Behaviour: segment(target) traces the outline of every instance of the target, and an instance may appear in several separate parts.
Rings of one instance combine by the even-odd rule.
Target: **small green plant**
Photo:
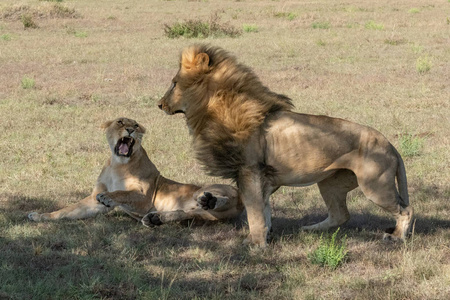
[[[11,36],[8,34],[2,34],[4,35],[0,35],[0,39],[5,41],[9,41],[11,40]]]
[[[217,11],[216,13],[212,14],[209,21],[193,20],[189,20],[182,22],[177,22],[171,25],[165,24],[164,32],[167,37],[172,38],[177,38],[181,37],[188,38],[198,38],[217,37],[224,36],[235,37],[240,35],[241,31],[237,29],[230,25],[220,23],[220,18]]]
[[[318,248],[314,251],[308,254],[308,258],[312,264],[318,264],[322,266],[327,266],[335,270],[344,260],[348,252],[346,249],[346,235],[341,239],[337,240],[337,236],[340,229],[339,227],[332,235],[330,239],[324,239],[322,234],[321,235]]]
[[[317,29],[328,29],[332,26],[331,25],[328,21],[324,22],[316,22],[312,23],[312,28]]]
[[[75,31],[74,34],[75,37],[82,38],[86,38],[88,36],[87,32],[81,31]]]
[[[319,46],[325,46],[326,44],[326,42],[320,39],[321,40],[316,41],[316,44]]]
[[[403,157],[411,157],[420,155],[424,145],[424,138],[408,133],[404,133],[399,136],[399,149]]]
[[[31,15],[30,14],[26,14],[21,16],[21,20],[24,26],[24,29],[33,28],[38,28],[38,26],[34,21]]]
[[[416,69],[419,74],[424,74],[430,71],[432,64],[431,59],[427,56],[429,55],[422,55],[424,56],[420,56],[416,61]]]
[[[38,1],[52,2],[63,2],[63,0],[40,0]]]
[[[411,48],[413,52],[413,53],[417,54],[422,53],[424,49],[423,46],[417,44],[413,44],[411,47]]]
[[[243,24],[243,31],[246,32],[258,32],[258,26],[253,24]]]
[[[294,20],[298,15],[298,14],[291,12],[276,12],[275,11],[274,16],[280,18],[285,18],[289,20],[290,21]]]
[[[33,89],[35,86],[35,81],[34,79],[27,76],[24,76],[21,81],[21,87],[24,89]]]
[[[384,25],[382,24],[375,23],[375,21],[371,20],[365,23],[365,27],[366,29],[377,30],[384,30]]]
[[[297,16],[297,14],[296,13],[292,13],[292,12],[288,14],[287,19],[290,21],[294,20]]]
[[[408,13],[415,14],[420,12],[421,11],[417,8],[412,8],[408,10]]]

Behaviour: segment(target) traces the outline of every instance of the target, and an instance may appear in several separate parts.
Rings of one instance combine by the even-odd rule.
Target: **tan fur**
[[[98,178],[96,185],[91,195],[77,203],[57,211],[50,213],[39,214],[35,212],[29,214],[30,219],[36,221],[63,219],[79,219],[92,217],[100,213],[105,213],[116,207],[120,208],[137,220],[142,220],[143,224],[149,226],[162,223],[178,221],[189,219],[216,220],[236,217],[243,211],[243,206],[237,195],[237,190],[231,186],[218,184],[201,187],[190,184],[181,184],[163,177],[149,158],[141,143],[145,129],[134,120],[122,118],[104,123],[102,127],[106,130],[107,139],[111,149],[111,155]],[[135,140],[130,157],[118,155],[116,146],[121,138],[129,136]]]
[[[408,197],[406,175],[402,159],[396,150],[382,134],[371,128],[340,119],[294,113],[290,99],[272,92],[264,86],[250,69],[236,62],[235,58],[219,48],[202,45],[193,45],[182,52],[180,67],[171,87],[159,102],[159,107],[169,114],[185,113],[188,126],[192,132],[197,157],[211,175],[231,178],[237,182],[240,196],[247,210],[250,233],[247,242],[262,246],[266,245],[267,234],[271,226],[269,196],[282,185],[293,186],[304,186],[317,183],[329,211],[328,218],[320,223],[305,227],[305,229],[325,229],[343,224],[350,218],[346,203],[346,194],[359,185],[366,196],[396,218],[398,224],[385,237],[404,238],[408,231],[413,213]],[[399,186],[398,192],[395,183],[396,178]]]

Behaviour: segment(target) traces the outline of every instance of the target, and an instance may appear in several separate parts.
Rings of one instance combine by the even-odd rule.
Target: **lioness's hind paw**
[[[157,212],[150,212],[141,219],[141,223],[145,226],[147,227],[151,227],[158,226],[163,224],[159,215]]]
[[[217,198],[213,196],[210,192],[204,192],[203,195],[199,196],[197,199],[197,201],[200,207],[205,210],[212,209],[214,209],[216,206]]]
[[[208,192],[204,192],[204,194],[198,197],[197,201],[200,207],[205,210],[211,209],[212,210],[216,210],[221,208],[227,204],[229,200],[227,197],[215,196],[212,193]]]
[[[96,195],[96,200],[101,203],[107,207],[111,207],[112,199],[106,195],[102,193],[100,193]]]
[[[36,212],[32,212],[28,214],[28,219],[32,220],[33,221],[38,221],[39,219],[39,214]]]

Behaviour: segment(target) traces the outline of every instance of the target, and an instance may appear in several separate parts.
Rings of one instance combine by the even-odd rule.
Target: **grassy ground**
[[[450,295],[450,171],[450,80],[450,2],[446,0],[426,1],[336,1],[158,1],[81,0],[73,1],[2,0],[0,4],[0,149],[2,154],[0,175],[0,299],[410,299],[448,299]],[[375,127],[384,133],[404,155],[408,174],[411,202],[416,211],[415,234],[404,244],[387,243],[380,240],[384,228],[394,225],[393,220],[355,189],[348,198],[352,218],[339,232],[347,235],[347,260],[335,270],[310,263],[307,256],[319,245],[320,233],[299,232],[299,226],[326,218],[326,210],[316,187],[302,188],[282,188],[272,197],[274,233],[270,246],[263,252],[240,245],[249,229],[239,223],[223,223],[206,226],[194,223],[165,226],[149,230],[119,212],[89,220],[33,223],[25,218],[29,211],[50,211],[74,202],[89,194],[109,150],[99,126],[104,121],[121,116],[134,118],[149,128],[144,144],[154,162],[165,176],[183,182],[220,182],[205,176],[192,156],[189,134],[182,116],[168,117],[155,107],[178,67],[178,56],[182,48],[194,42],[206,42],[226,48],[251,67],[270,88],[293,98],[297,111],[339,117]],[[217,36],[204,39],[169,39],[165,34],[166,25],[192,20],[208,21],[214,13],[220,18],[214,21],[241,31],[238,37]]]

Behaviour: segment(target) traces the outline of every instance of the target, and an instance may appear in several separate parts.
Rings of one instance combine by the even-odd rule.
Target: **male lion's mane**
[[[226,178],[237,179],[238,171],[244,163],[245,158],[243,152],[246,143],[253,133],[260,128],[267,115],[284,110],[290,110],[294,107],[290,98],[273,92],[263,85],[254,72],[248,67],[237,62],[236,58],[223,49],[206,45],[194,45],[184,50],[181,55],[180,78],[179,82],[184,90],[183,96],[189,103],[189,108],[186,112],[187,123],[194,136],[194,147],[196,151],[196,156],[210,175]],[[198,55],[206,52],[208,59],[203,66],[197,63],[195,72],[190,68]]]

